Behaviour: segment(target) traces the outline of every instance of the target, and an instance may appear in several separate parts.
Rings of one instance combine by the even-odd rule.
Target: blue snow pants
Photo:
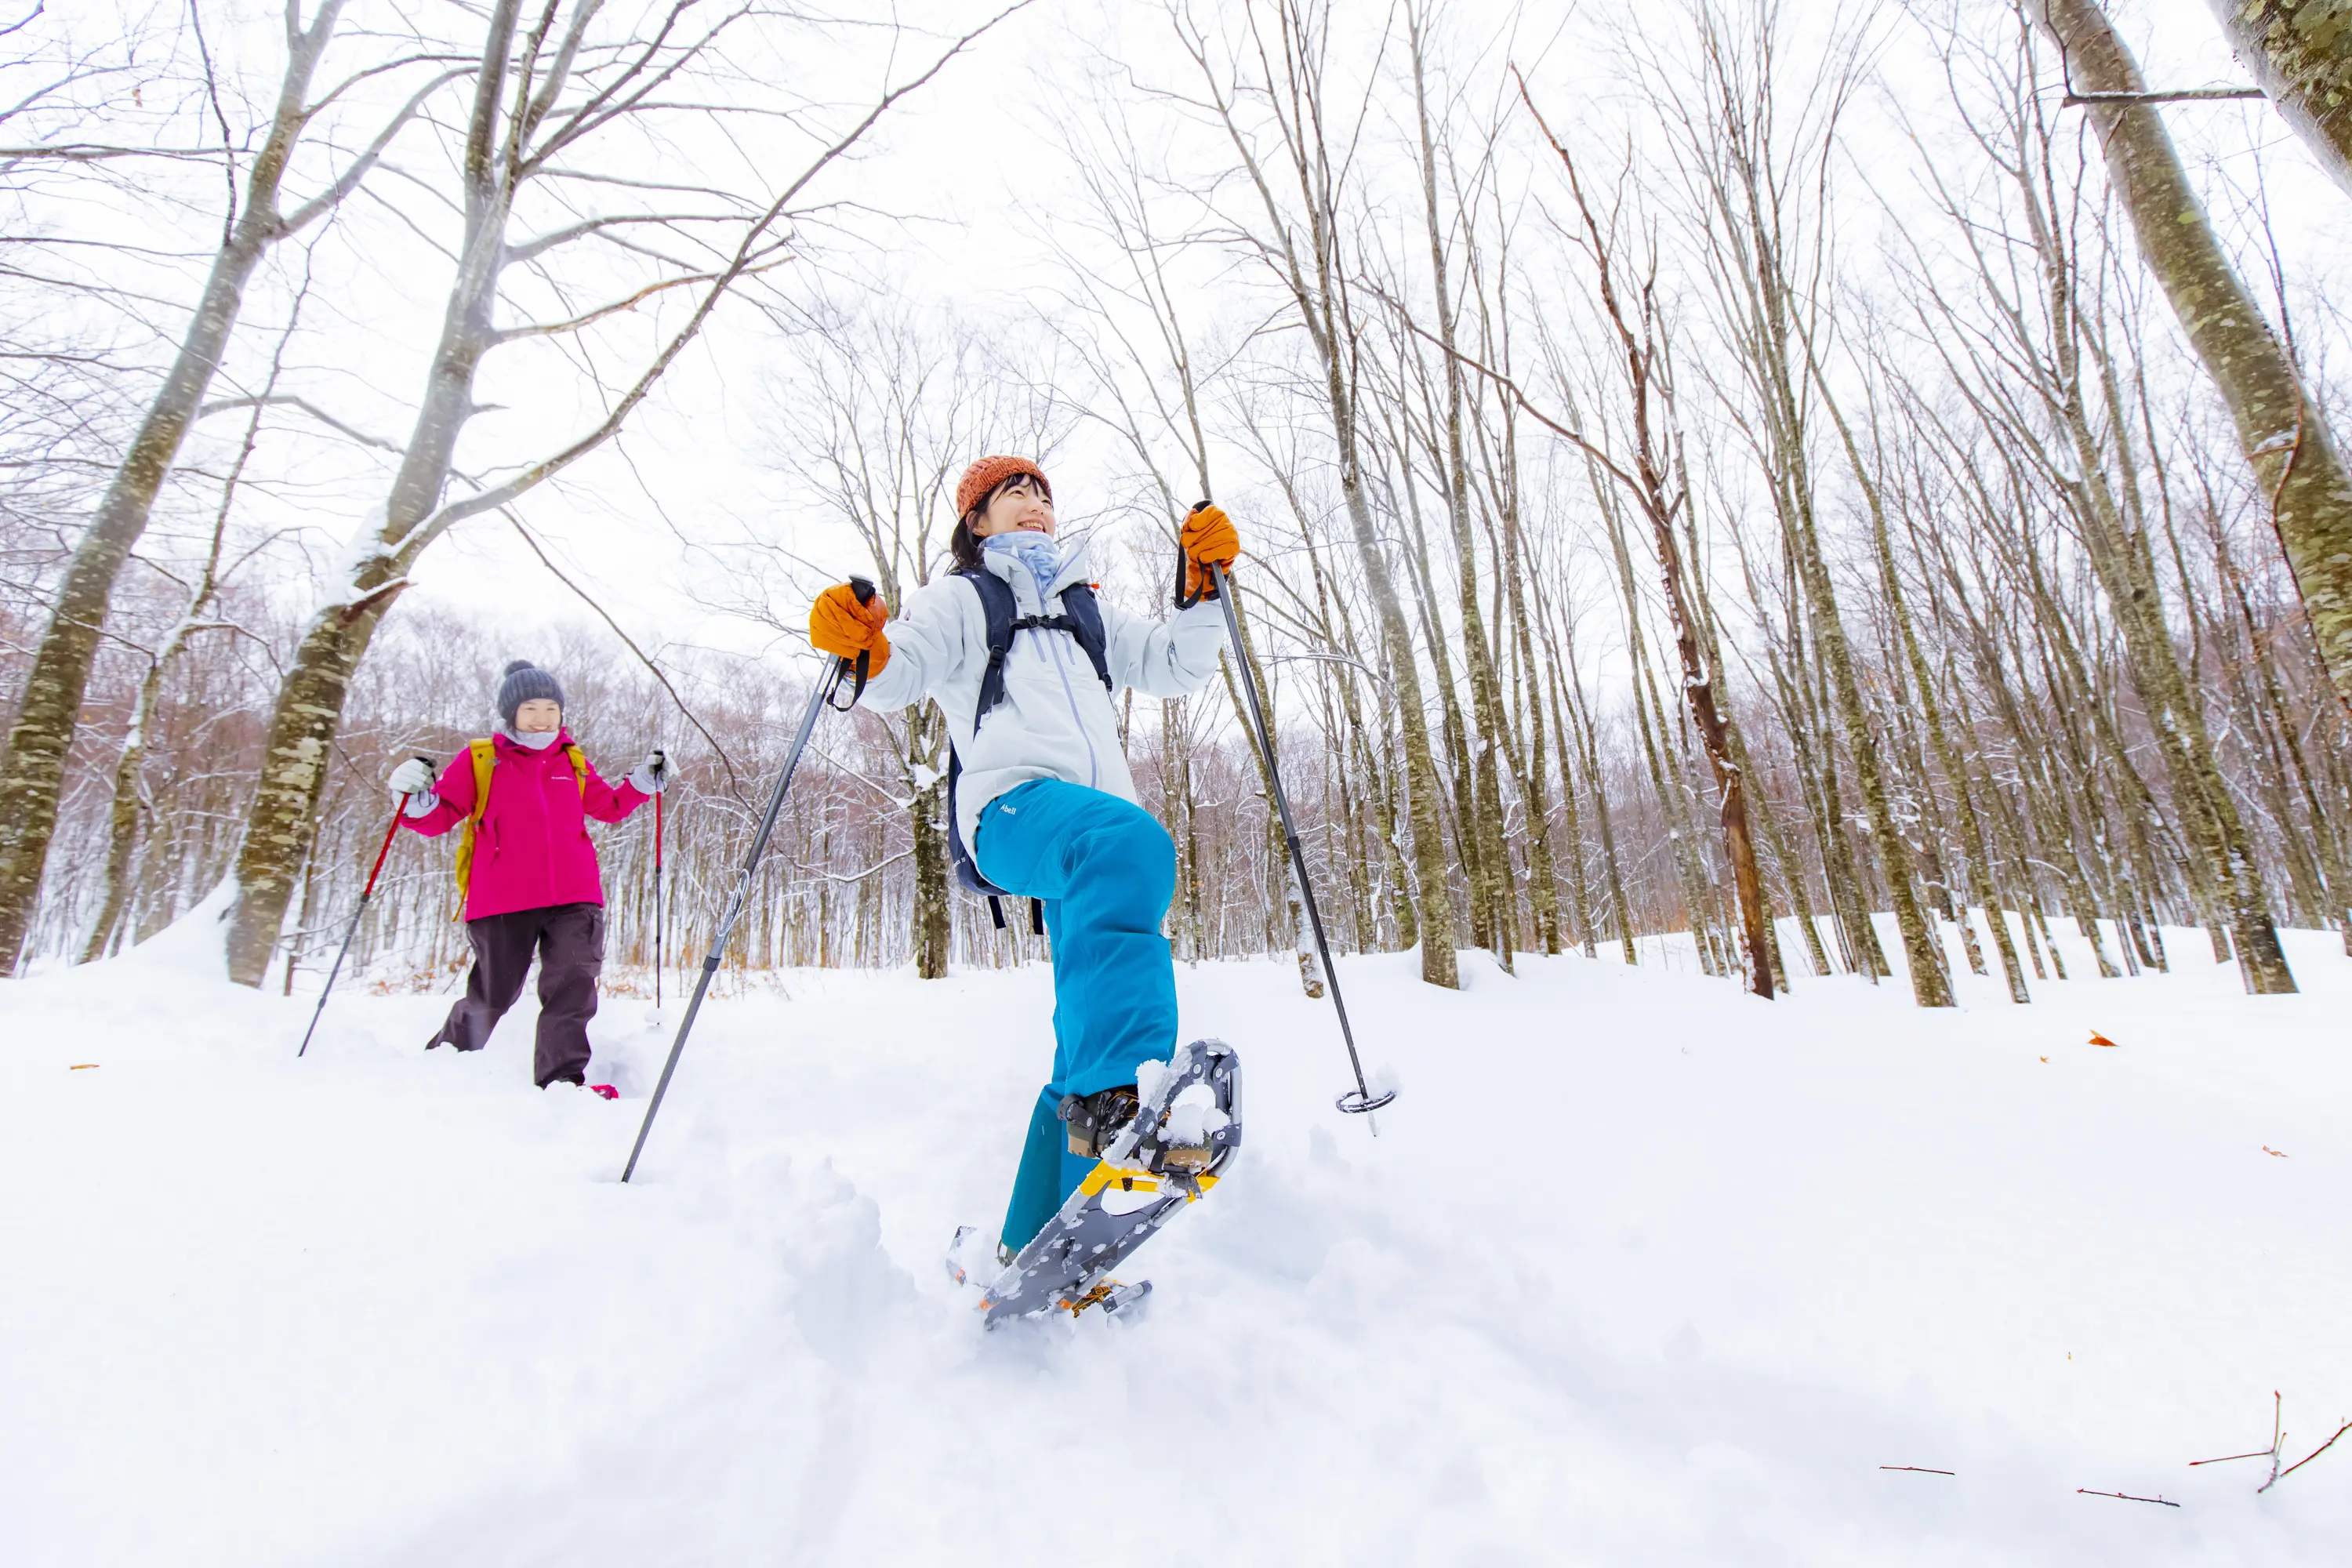
[[[983,877],[1013,894],[1043,900],[1054,969],[1055,1054],[1053,1075],[1033,1111],[1001,1239],[1016,1251],[1039,1232],[1095,1163],[1069,1153],[1057,1106],[1065,1094],[1084,1095],[1136,1081],[1139,1063],[1171,1059],[1178,1022],[1171,954],[1160,927],[1174,891],[1175,849],[1165,829],[1139,805],[1101,791],[1056,780],[1024,783],[989,803],[981,813],[972,852]]]

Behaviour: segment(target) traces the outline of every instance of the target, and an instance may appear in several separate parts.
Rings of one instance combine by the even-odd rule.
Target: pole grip
[[[1189,609],[1201,602],[1208,585],[1208,579],[1204,574],[1202,589],[1187,595],[1185,586],[1187,578],[1186,555],[1181,543],[1181,531],[1180,527],[1179,547],[1175,566],[1175,582],[1174,603],[1179,609]],[[1188,520],[1211,505],[1211,500],[1204,499],[1196,503],[1187,515]]]
[[[846,704],[827,703],[838,711],[847,711],[855,708],[868,682],[871,656],[870,649],[860,649],[854,663],[846,658],[841,660],[834,685],[837,687],[840,678],[846,677],[853,681],[852,700]],[[860,606],[871,604],[877,591],[873,582],[866,577],[852,574],[846,581]]]

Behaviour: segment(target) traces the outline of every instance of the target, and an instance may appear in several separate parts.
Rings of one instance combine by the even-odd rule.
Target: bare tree
[[[1732,868],[1742,928],[1747,988],[1766,1000],[1776,994],[1769,921],[1747,810],[1747,783],[1731,752],[1716,690],[1717,674],[1705,660],[1676,526],[1688,500],[1675,417],[1674,386],[1655,282],[1655,264],[1626,271],[1634,295],[1629,306],[1621,281],[1621,242],[1591,205],[1570,152],[1545,123],[1521,83],[1522,99],[1566,174],[1585,253],[1614,352],[1633,450],[1624,461],[1569,424],[1539,411],[1511,384],[1512,394],[1530,416],[1579,448],[1625,494],[1649,525],[1686,702],[1717,781],[1726,851]]]
[[[119,574],[148,522],[156,497],[222,360],[254,268],[273,246],[328,215],[352,192],[437,88],[460,72],[437,68],[384,123],[373,141],[322,191],[287,212],[280,204],[282,184],[304,133],[320,114],[360,79],[434,61],[425,55],[375,61],[313,100],[311,86],[339,21],[344,0],[321,0],[308,26],[301,22],[299,0],[287,0],[283,24],[288,60],[266,136],[225,219],[222,242],[180,347],[58,588],[51,619],[35,656],[0,769],[0,972],[14,972],[45,870],[64,766]]]
[[[1255,71],[1240,77],[1185,8],[1172,11],[1177,38],[1201,85],[1195,106],[1222,132],[1246,182],[1259,223],[1235,225],[1233,242],[1258,259],[1279,287],[1314,350],[1322,404],[1338,455],[1339,484],[1355,535],[1359,563],[1381,621],[1387,673],[1395,687],[1405,749],[1407,805],[1412,825],[1423,979],[1451,989],[1459,984],[1437,770],[1428,736],[1425,702],[1414,642],[1372,512],[1361,454],[1360,321],[1351,298],[1339,225],[1352,151],[1330,118],[1339,108],[1328,97],[1331,10],[1314,0],[1273,0],[1249,5],[1242,20]],[[1252,124],[1262,123],[1274,146],[1264,153]]]
[[[656,0],[646,17],[604,17],[599,0],[551,1],[526,28],[521,0],[492,0],[459,162],[463,227],[443,323],[411,436],[378,516],[354,540],[348,579],[334,585],[310,622],[277,697],[265,744],[262,780],[245,826],[227,948],[230,978],[257,985],[279,937],[352,675],[420,553],[461,520],[505,507],[612,439],[739,282],[780,265],[802,249],[793,205],[899,102],[926,85],[1022,0],[945,45],[921,70],[888,87],[843,131],[816,136],[814,152],[771,199],[751,203],[697,185],[603,176],[592,165],[596,148],[672,107],[668,97],[718,54],[722,37],[775,20],[746,7],[701,22],[692,0]],[[695,291],[688,318],[611,396],[604,418],[554,452],[447,500],[459,436],[480,410],[474,388],[484,358],[505,343],[579,333],[672,289]],[[510,269],[541,267],[558,250],[600,237],[655,259],[656,276],[623,295],[559,320],[500,327],[496,310]],[[646,184],[674,203],[701,193],[701,207],[589,213],[523,239],[510,233],[524,190],[569,181],[622,189]],[[661,233],[702,255],[687,260],[627,237],[634,229]],[[714,224],[734,234],[733,245],[679,239]]]
[[[2156,106],[2093,100],[2084,110],[2097,129],[2117,200],[2132,222],[2142,257],[2168,297],[2194,350],[2231,410],[2246,460],[2270,500],[2273,521],[2294,572],[2326,668],[2347,707],[2352,707],[2352,478],[2336,437],[2295,367],[2221,245]],[[2096,0],[2025,0],[2036,20],[2059,47],[2075,89],[2089,94],[2142,94],[2147,90],[2137,65]]]
[[[956,483],[965,465],[984,451],[1021,451],[1049,461],[1069,419],[1055,400],[1052,369],[1034,365],[1019,344],[912,311],[826,304],[778,316],[793,351],[794,371],[776,387],[778,462],[821,508],[846,521],[870,558],[877,584],[895,614],[908,594],[945,571]],[[952,910],[945,808],[950,743],[945,717],[928,700],[902,719],[869,716],[896,753],[912,839],[917,973],[922,978],[945,978],[950,954]],[[726,554],[781,565],[793,591],[774,593],[775,575],[761,570],[746,581],[755,591],[741,610],[784,635],[799,636],[798,609],[819,582],[838,579],[840,568],[807,561],[803,546],[755,533]]]

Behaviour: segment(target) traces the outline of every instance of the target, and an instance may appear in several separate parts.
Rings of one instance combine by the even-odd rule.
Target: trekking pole
[[[354,939],[365,909],[375,887],[405,809],[406,797],[403,796],[395,805],[395,809],[342,942],[328,975],[313,1015],[298,1052],[298,1059],[306,1053],[333,985]],[[428,767],[432,765],[431,759],[419,757]]]
[[[664,823],[663,804],[666,791],[659,791],[655,795],[653,894],[654,898],[654,972],[655,1006],[657,1013],[661,1005],[661,991],[663,959],[663,859]]]
[[[704,962],[621,1179],[625,1184],[631,1179],[700,1007],[721,961],[721,957],[746,905],[754,879],[798,763],[807,745],[821,709],[833,706],[831,698],[845,674],[855,679],[851,702],[838,711],[853,707],[866,683],[868,655],[861,651],[854,668],[847,659],[836,659],[814,690],[713,942]],[[861,605],[870,601],[875,592],[872,583],[853,576],[849,581]]]
[[[1374,1095],[1367,1085],[1306,864],[1302,846],[1280,779],[1272,732],[1245,650],[1232,589],[1223,568],[1213,563],[1207,565],[1224,617],[1242,688],[1246,694],[1254,731],[1253,738],[1264,759],[1302,899],[1305,904],[1357,1086],[1336,1099],[1336,1108],[1344,1113],[1367,1115],[1391,1103],[1397,1096],[1393,1089]],[[1377,1134],[1377,1121],[1369,1123]]]

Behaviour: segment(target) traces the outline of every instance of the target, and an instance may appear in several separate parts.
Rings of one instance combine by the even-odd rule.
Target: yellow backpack
[[[463,899],[469,890],[471,870],[479,826],[486,812],[495,759],[495,746],[492,739],[480,739],[468,742],[477,796],[464,824],[455,862],[456,878],[461,897],[460,918],[463,910]],[[564,749],[575,773],[583,805],[588,768],[583,753],[575,743],[566,743]]]

